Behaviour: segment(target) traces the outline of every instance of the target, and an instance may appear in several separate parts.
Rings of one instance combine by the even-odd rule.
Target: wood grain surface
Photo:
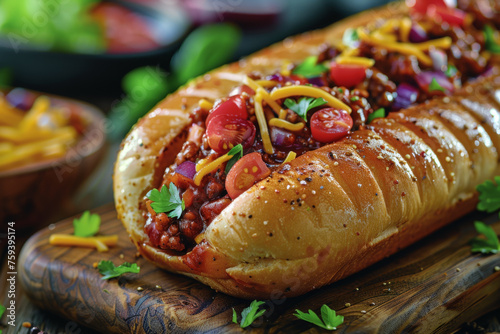
[[[243,330],[231,322],[233,306],[239,313],[249,302],[218,293],[192,279],[162,271],[142,258],[136,258],[136,250],[116,216],[113,206],[109,205],[94,211],[102,216],[101,235],[120,234],[119,245],[106,254],[84,248],[53,247],[47,243],[51,233],[73,233],[72,219],[63,220],[52,229],[46,228],[29,239],[22,250],[19,260],[19,278],[24,290],[36,305],[70,320],[104,333],[200,333],[239,332]],[[500,271],[495,271],[495,266],[500,266],[500,254],[492,255],[470,254],[469,240],[476,235],[472,223],[474,219],[483,218],[491,222],[495,217],[487,218],[474,213],[450,225],[418,243],[375,265],[344,280],[297,298],[266,300],[267,313],[244,331],[252,333],[309,333],[322,332],[319,328],[293,317],[294,309],[319,311],[322,304],[327,304],[345,317],[345,322],[337,329],[338,333],[451,333],[462,325],[500,307]],[[128,274],[105,282],[92,264],[101,260],[112,260],[116,265],[126,262],[137,262],[141,269],[140,274]],[[493,227],[500,234],[500,222],[494,222]]]

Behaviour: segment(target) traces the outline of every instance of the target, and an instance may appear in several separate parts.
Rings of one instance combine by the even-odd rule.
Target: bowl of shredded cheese
[[[79,101],[33,92],[19,88],[10,90],[0,91],[0,221],[16,222],[18,228],[37,226],[49,222],[51,217],[62,208],[96,167],[103,153],[105,146],[105,117],[97,108]]]

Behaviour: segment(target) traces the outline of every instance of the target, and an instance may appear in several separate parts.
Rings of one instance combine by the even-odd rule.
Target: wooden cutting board
[[[106,253],[84,248],[55,247],[48,244],[51,233],[73,233],[72,218],[40,231],[26,243],[20,256],[19,278],[29,296],[38,306],[103,333],[165,333],[238,332],[243,330],[231,322],[233,306],[239,313],[250,302],[218,293],[192,279],[160,270],[142,258],[136,258],[136,249],[129,240],[125,230],[117,219],[113,206],[109,205],[94,211],[102,217],[101,234],[119,234],[119,245]],[[416,333],[450,333],[464,323],[500,307],[500,271],[495,271],[495,266],[500,266],[500,254],[486,256],[470,253],[469,240],[475,236],[473,221],[480,214],[474,213],[454,223],[407,249],[347,279],[296,298],[266,301],[268,312],[245,331],[252,333],[270,333],[321,332],[319,328],[293,317],[294,309],[319,311],[322,304],[327,304],[346,318],[336,332],[377,333],[409,332]],[[112,260],[116,265],[126,262],[137,262],[141,269],[140,274],[129,274],[105,282],[92,264],[101,260]],[[500,234],[500,221],[492,225]]]

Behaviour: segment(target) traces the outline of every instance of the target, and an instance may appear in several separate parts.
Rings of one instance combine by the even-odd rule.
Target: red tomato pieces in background
[[[444,7],[432,5],[427,8],[427,15],[431,17],[439,17],[444,22],[446,22],[452,26],[459,26],[463,27],[465,22],[466,14],[465,12],[459,9],[455,8]]]
[[[229,172],[226,179],[225,184],[228,193],[231,198],[234,199],[251,187],[256,182],[270,175],[270,170],[264,162],[261,155],[256,152],[245,155],[236,162]]]
[[[216,117],[216,116],[225,115],[242,119],[248,119],[248,114],[246,104],[244,99],[240,95],[236,95],[231,97],[227,100],[215,106],[210,113],[204,123],[208,126],[212,119]]]
[[[355,86],[360,83],[365,79],[366,73],[366,67],[360,65],[346,64],[339,64],[335,62],[331,62],[330,67],[330,74],[331,78],[337,86],[342,86],[350,88]]]
[[[156,41],[148,25],[147,21],[137,14],[123,6],[112,3],[98,3],[92,8],[91,13],[92,18],[97,21],[102,28],[106,38],[108,53],[124,53],[143,52],[155,49],[160,46]]]
[[[253,143],[255,138],[256,130],[255,125],[250,121],[236,117],[227,115],[216,115],[210,122],[207,127],[206,133],[208,139],[208,143],[213,150],[220,154],[227,153],[230,149],[239,144],[242,144],[243,148],[249,148]]]
[[[342,109],[328,108],[324,108],[314,113],[311,119],[311,132],[314,139],[323,143],[330,143],[339,139],[345,136],[353,126],[353,121],[348,112]]]
[[[406,4],[410,9],[412,13],[416,13],[424,15],[428,13],[427,12],[428,7],[432,5],[438,7],[447,8],[447,5],[444,0],[406,0]]]

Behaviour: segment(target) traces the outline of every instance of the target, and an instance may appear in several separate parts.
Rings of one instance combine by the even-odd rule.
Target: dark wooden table
[[[27,322],[51,334],[62,333],[72,333],[77,334],[95,333],[95,331],[69,320],[61,318],[52,314],[50,309],[38,308],[31,302],[23,291],[17,278],[15,295],[16,307],[16,316],[15,327],[8,326],[6,315],[4,315],[0,328],[6,333],[27,334],[31,329],[23,327],[23,322]],[[484,333],[500,333],[500,308],[482,317],[471,324],[466,324],[457,332],[462,334],[465,333],[475,334]],[[7,295],[9,287],[6,283],[9,276],[9,271],[7,258],[6,241],[4,234],[1,239],[2,244],[0,249],[1,267],[0,301],[5,307],[10,299]],[[30,235],[23,235],[20,233],[16,235],[16,254],[18,257],[22,246]],[[78,310],[78,314],[85,318],[88,312],[88,319],[93,319],[92,310]],[[106,212],[113,208],[110,203],[106,207],[96,210]],[[489,219],[495,219],[498,217],[494,216]],[[307,332],[316,332],[314,329]],[[472,305],[471,307],[478,307],[478,305]]]

